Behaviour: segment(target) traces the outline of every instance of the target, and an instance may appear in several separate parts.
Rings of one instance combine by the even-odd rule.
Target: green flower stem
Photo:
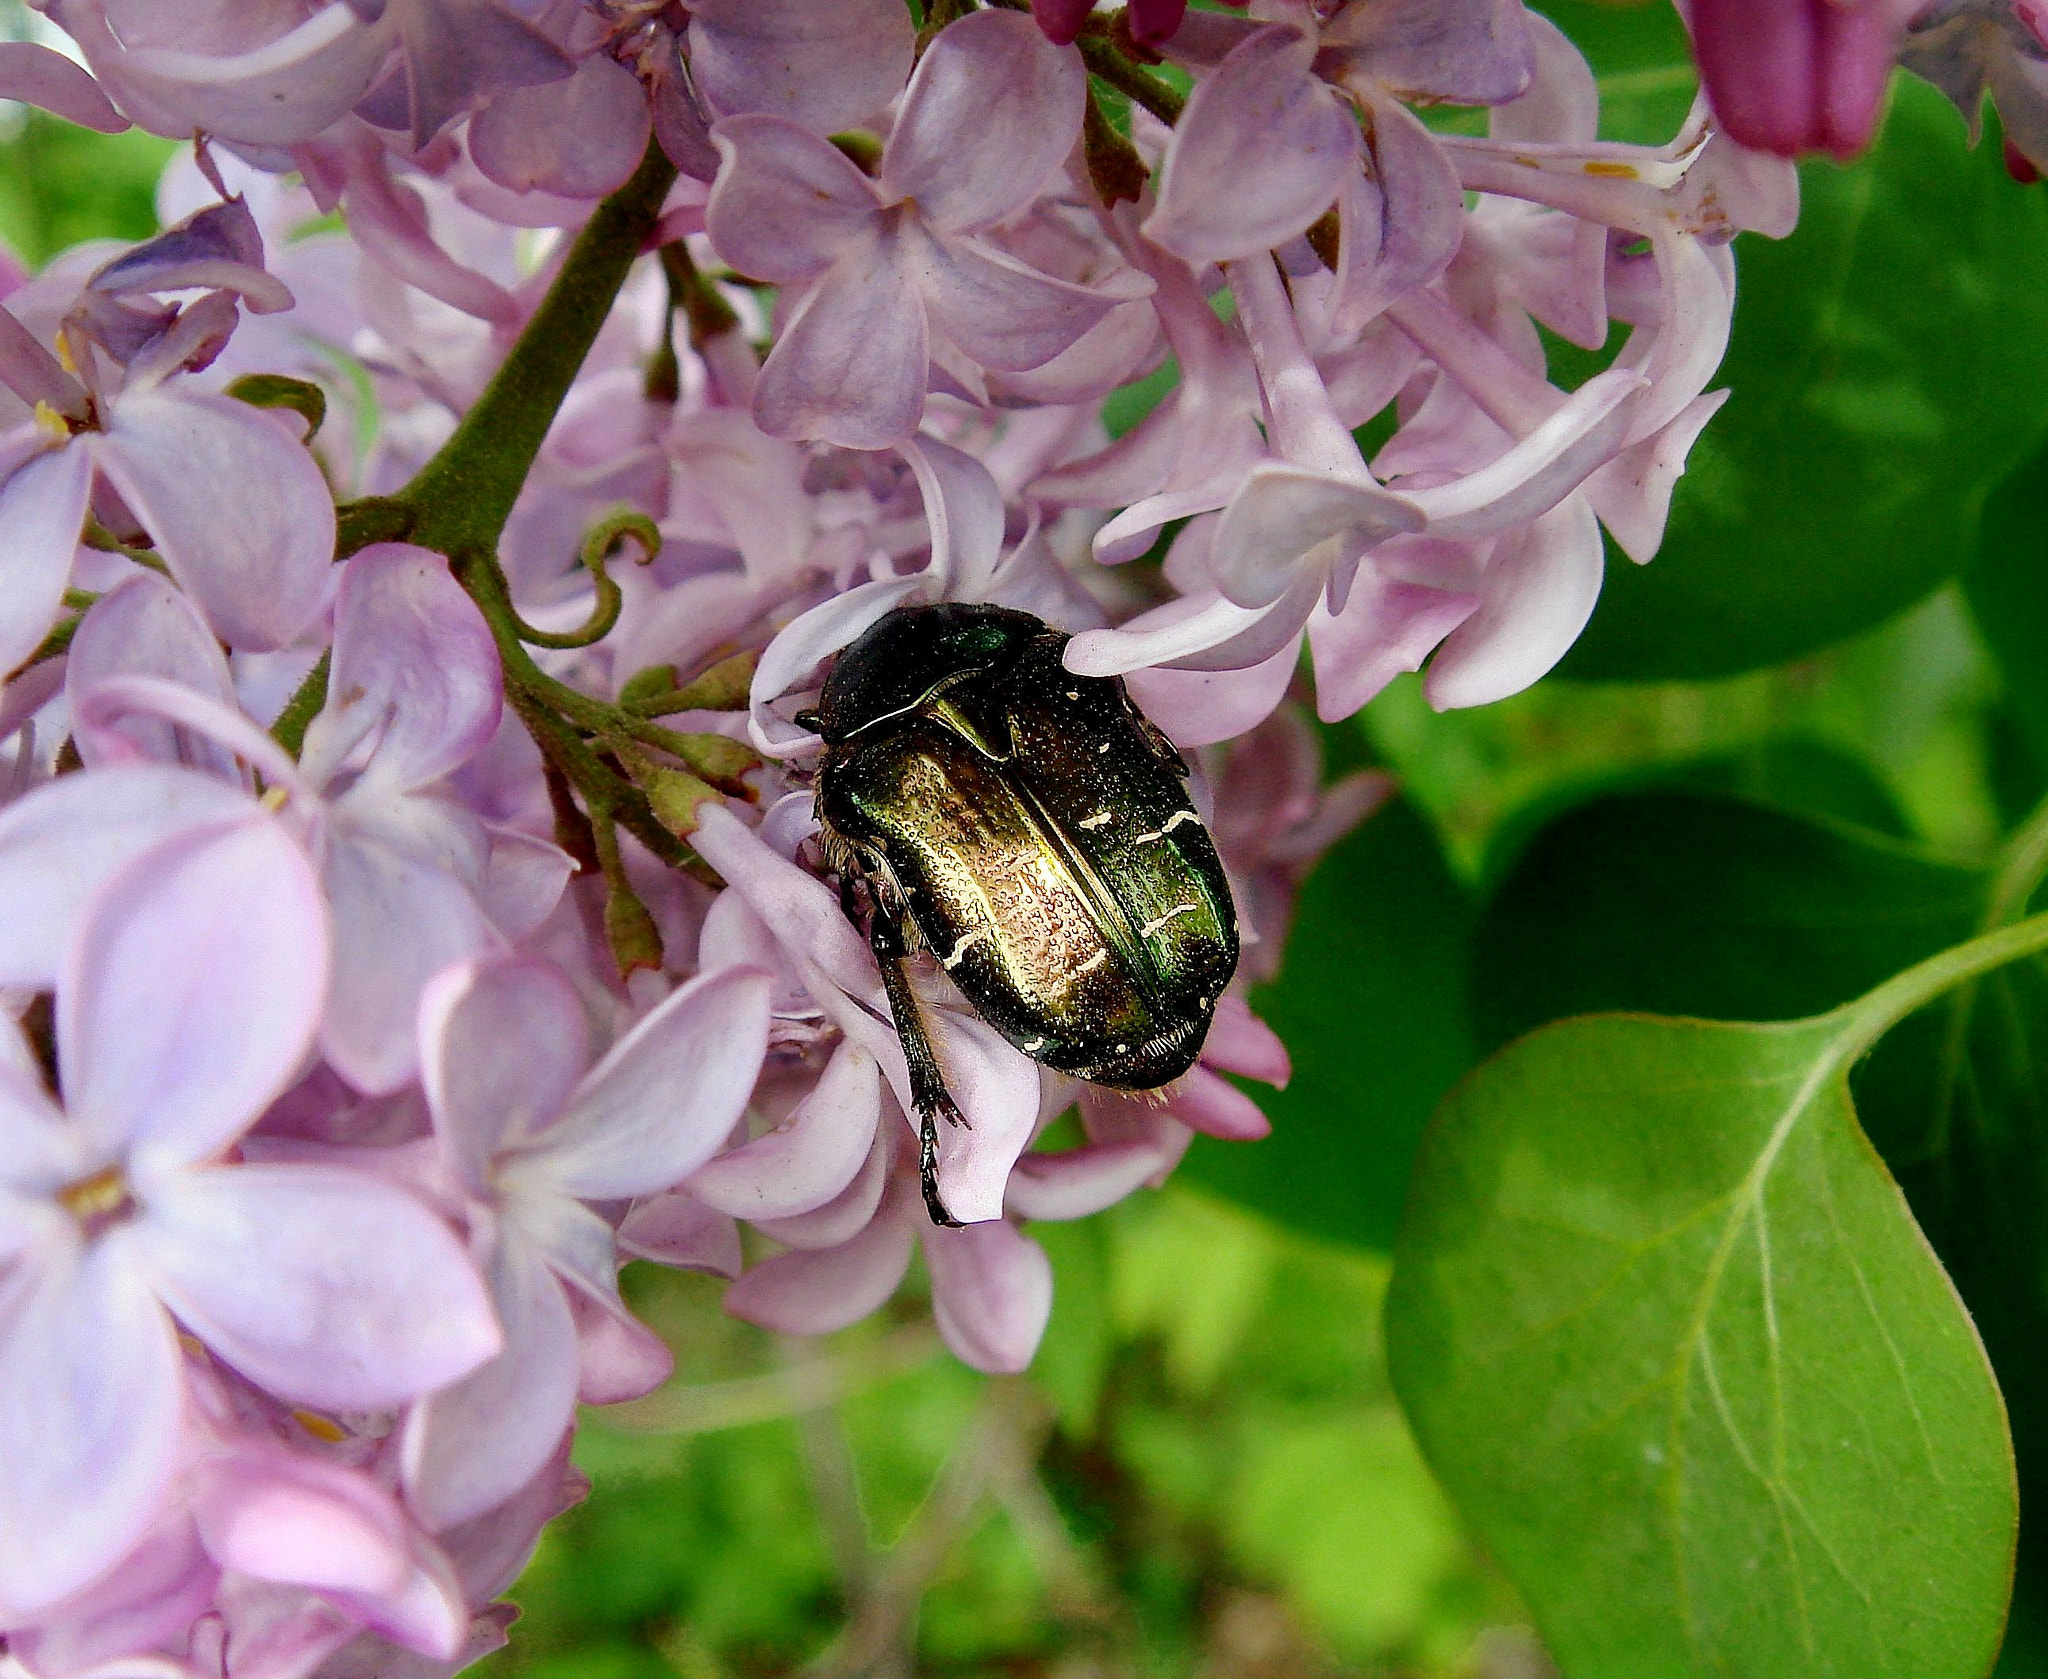
[[[449,556],[493,550],[550,426],[609,313],[618,290],[657,223],[661,206],[677,172],[657,143],[651,143],[633,177],[600,204],[571,247],[549,291],[487,388],[447,441],[397,497],[416,511],[411,540]]]
[[[314,717],[323,709],[327,697],[332,659],[331,649],[324,652],[291,696],[271,729],[272,738],[296,759],[301,753],[306,733]]]

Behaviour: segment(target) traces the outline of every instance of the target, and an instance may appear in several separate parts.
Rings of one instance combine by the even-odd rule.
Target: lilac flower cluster
[[[917,977],[953,1095],[972,1124],[942,1139],[947,1230],[921,1209],[906,1068],[872,954],[821,869],[801,714],[834,651],[907,600],[997,600],[1073,630],[1072,669],[1117,675],[1184,748],[1246,916],[1245,982],[1272,976],[1300,874],[1386,791],[1373,775],[1328,786],[1292,688],[1305,644],[1320,716],[1346,718],[1405,670],[1444,708],[1516,693],[1558,661],[1594,608],[1606,534],[1635,562],[1653,557],[1730,328],[1733,232],[1791,228],[1795,178],[1695,114],[1662,148],[1601,141],[1596,85],[1573,45],[1516,0],[1258,0],[1245,12],[955,4],[835,0],[40,0],[87,66],[39,44],[0,47],[0,90],[92,127],[202,137],[164,179],[159,237],[0,269],[0,1129],[0,1618],[9,1672],[257,1678],[450,1671],[503,1639],[505,1587],[544,1522],[580,1492],[566,1454],[575,1406],[648,1392],[671,1361],[619,1296],[628,1256],[728,1277],[731,1311],[788,1334],[835,1330],[887,1302],[921,1246],[939,1330],[970,1365],[1022,1369],[1048,1320],[1052,1277],[1028,1221],[1084,1217],[1169,1174],[1195,1134],[1255,1139],[1266,1121],[1231,1077],[1283,1083],[1287,1052],[1233,993],[1188,1078],[1149,1100],[1073,1083],[1012,1049],[933,969]],[[1541,330],[1594,350],[1627,332],[1606,368],[1572,390],[1550,378]],[[1112,436],[1104,404],[1172,361],[1178,378],[1148,415]],[[1433,130],[1416,106],[1486,107],[1485,138]]]

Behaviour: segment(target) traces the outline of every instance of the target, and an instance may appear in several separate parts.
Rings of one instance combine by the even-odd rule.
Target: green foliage
[[[1254,1007],[1289,1047],[1295,1074],[1285,1091],[1247,1085],[1272,1121],[1274,1135],[1252,1147],[1199,1138],[1184,1167],[1190,1176],[1304,1231],[1384,1249],[1391,1244],[1420,1131],[1436,1101],[1473,1058],[1462,958],[1471,912],[1467,889],[1453,878],[1430,828],[1411,807],[1396,803],[1365,823],[1324,858],[1301,894],[1281,978],[1254,995]]]
[[[1703,1673],[1969,1679],[1990,1665],[2002,1629],[2017,1511],[2001,1401],[1968,1317],[1854,1119],[1846,1068],[1895,1007],[1883,994],[1838,1013],[1784,1026],[1743,1026],[1611,1016],[1566,1021],[1525,1038],[1472,1075],[1445,1106],[1426,1144],[1400,1246],[1387,1326],[1401,1397],[1454,1496],[1525,1591],[1566,1671],[1590,1679],[1663,1679]]]
[[[9,127],[0,128],[0,238],[33,267],[74,244],[93,239],[137,240],[157,231],[154,198],[156,182],[173,150],[173,143],[134,129],[108,137],[82,130],[38,110],[25,109]]]

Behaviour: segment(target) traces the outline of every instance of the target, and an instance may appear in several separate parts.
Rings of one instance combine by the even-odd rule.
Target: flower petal
[[[1019,1159],[1008,1188],[1007,1207],[1012,1214],[1032,1219],[1065,1220],[1089,1217],[1108,1208],[1148,1183],[1172,1157],[1159,1141],[1131,1140],[1088,1145],[1055,1152],[1028,1152]]]
[[[960,599],[981,599],[996,568],[1004,532],[1005,513],[1002,495],[987,467],[980,460],[936,439],[919,437],[902,444],[901,451],[916,475],[931,536],[931,571],[946,583],[945,592]]]
[[[949,1089],[967,1122],[966,1128],[940,1124],[938,1180],[947,1210],[966,1225],[1000,1218],[1010,1170],[1035,1133],[1040,1109],[1041,1080],[1039,1068],[979,1017],[960,1010],[926,1007],[924,1013]],[[899,1102],[909,1093],[898,1091]]]
[[[79,544],[91,481],[91,459],[87,448],[72,444],[36,456],[0,485],[0,555],[5,555],[7,584],[0,592],[0,672],[13,673],[36,649],[57,618]]]
[[[925,1253],[932,1280],[934,1318],[947,1344],[967,1365],[991,1373],[1015,1373],[1027,1368],[1049,1321],[1052,1299],[1052,1269],[1043,1249],[1006,1220],[951,1230],[935,1226],[924,1231]]]
[[[784,117],[824,135],[847,129],[877,115],[897,96],[910,72],[915,35],[908,10],[896,0],[838,0],[824,7],[811,0],[695,0],[689,25],[690,69],[696,85],[720,113],[765,112]]]
[[[425,1398],[411,1409],[404,1429],[402,1453],[407,1499],[430,1530],[440,1532],[502,1503],[530,1481],[551,1456],[574,1419],[579,1361],[577,1338],[563,1284],[528,1244],[508,1237],[491,1260],[488,1279],[492,1304],[504,1331],[503,1351],[460,1381]]]
[[[493,1162],[505,1149],[534,1139],[563,1110],[590,1060],[589,1036],[581,1000],[561,970],[537,958],[510,954],[449,968],[425,985],[418,1012],[422,1077],[437,1136],[467,1188],[480,1197],[487,1195]],[[503,1052],[506,1045],[520,1046],[516,1057]]]
[[[688,1179],[687,1189],[707,1205],[743,1219],[785,1218],[814,1210],[832,1200],[850,1184],[869,1155],[881,1111],[881,1077],[876,1062],[851,1041],[842,1041],[813,1088],[783,1125],[709,1161]]]
[[[671,1191],[636,1201],[619,1228],[617,1239],[621,1252],[674,1267],[700,1271],[729,1279],[739,1276],[743,1262],[739,1231],[732,1217],[714,1211],[686,1191]]]
[[[1149,282],[1134,271],[1124,271],[1114,284],[1091,288],[1049,276],[979,240],[934,233],[920,225],[907,223],[902,236],[907,268],[924,298],[935,330],[980,366],[1009,372],[1037,368],[1061,354],[1118,305],[1149,293]]]
[[[206,1463],[192,1508],[210,1554],[224,1566],[267,1580],[302,1585],[318,1591],[384,1593],[397,1589],[411,1568],[409,1536],[404,1516],[387,1493],[362,1472],[253,1439]]]
[[[1333,90],[1312,72],[1317,42],[1299,30],[1283,25],[1259,30],[1237,46],[1197,85],[1173,133],[1160,169],[1157,204],[1142,226],[1145,237],[1191,262],[1221,262],[1268,250],[1304,232],[1332,203],[1358,164],[1359,127]]]
[[[76,716],[82,696],[102,681],[114,676],[143,675],[171,681],[206,695],[226,707],[239,707],[225,656],[189,599],[163,578],[147,573],[130,578],[106,593],[86,612],[74,636],[66,664],[66,692]],[[187,764],[230,783],[240,779],[232,753],[224,745],[163,720],[138,715],[121,725],[121,733],[144,757],[160,762]],[[94,767],[107,760],[107,741],[98,730],[80,730],[76,736],[83,761]]]
[[[138,763],[96,769],[92,774],[60,777],[0,811],[0,984],[54,988],[67,946],[92,896],[109,877],[137,856],[183,829],[221,826],[251,819],[255,807],[237,788],[184,768]]]
[[[825,272],[795,311],[763,364],[751,401],[756,420],[771,437],[834,443],[853,449],[880,449],[902,441],[916,431],[923,412],[928,377],[929,343],[925,306],[904,262],[902,239],[892,235],[862,241]]]
[[[1600,519],[1629,558],[1640,564],[1652,559],[1661,543],[1674,486],[1684,471],[1689,451],[1703,429],[1732,393],[1725,389],[1700,395],[1663,429],[1628,447],[1588,479],[1585,491]]]
[[[1373,483],[1350,481],[1276,461],[1254,467],[1237,495],[1223,511],[1214,539],[1212,564],[1217,585],[1240,606],[1263,608],[1280,599],[1310,554],[1330,538],[1341,538],[1355,548],[1367,548],[1392,536],[1419,531],[1426,520],[1416,502]]]
[[[678,989],[611,1049],[583,1082],[563,1118],[544,1135],[548,1179],[570,1195],[589,1200],[623,1198],[673,1187],[699,1168],[724,1142],[746,1107],[766,1051],[771,974],[761,968],[734,968],[700,976]]]
[[[290,1402],[346,1410],[385,1409],[446,1386],[494,1357],[503,1342],[483,1286],[454,1234],[414,1196],[365,1174],[331,1166],[245,1164],[185,1171],[167,1178],[150,1198],[145,1223],[149,1258],[165,1300],[193,1333],[245,1376]]]
[[[23,101],[48,111],[74,124],[108,134],[122,132],[131,124],[116,110],[90,74],[70,59],[48,47],[27,41],[0,41],[0,98]]]
[[[1573,644],[1592,614],[1602,582],[1604,551],[1599,525],[1585,496],[1573,496],[1504,542],[1485,573],[1478,609],[1450,633],[1432,660],[1423,687],[1430,704],[1440,710],[1487,704],[1523,690],[1549,671]]]
[[[297,1074],[320,1016],[329,960],[326,906],[308,861],[279,825],[261,819],[174,836],[130,862],[98,890],[67,954],[57,985],[57,1027],[61,1080],[70,1114],[89,1134],[156,1163],[191,1161],[216,1153],[247,1128]]]
[[[34,1611],[71,1594],[115,1564],[156,1520],[172,1470],[183,1410],[182,1376],[173,1327],[135,1267],[129,1242],[109,1239],[53,1256],[49,1265],[15,1269],[0,1300],[0,1601],[17,1613]]]
[[[891,200],[913,199],[933,228],[956,233],[993,225],[1031,203],[1064,165],[1079,138],[1088,80],[1077,51],[1051,45],[1028,18],[1001,10],[970,13],[944,28],[925,51],[905,93],[879,169],[882,191]]]
[[[779,757],[821,745],[815,732],[790,728],[769,710],[770,703],[800,683],[810,680],[820,664],[925,585],[921,577],[908,577],[860,583],[811,607],[783,627],[764,650],[750,685],[750,737],[763,751]]]
[[[333,914],[332,979],[320,1032],[321,1049],[337,1071],[363,1094],[387,1094],[410,1082],[417,1070],[417,1021],[422,993],[433,974],[489,950],[497,941],[468,881],[430,857],[388,842],[354,823],[337,819],[329,835],[320,878]]]
[[[652,123],[649,101],[637,77],[607,54],[597,52],[584,59],[567,78],[500,90],[471,120],[468,131],[470,154],[483,175],[512,192],[542,191],[577,198],[600,198],[629,179],[645,150]]]
[[[761,1233],[788,1247],[809,1250],[834,1247],[849,1240],[873,1219],[886,1189],[895,1134],[886,1126],[879,1128],[870,1152],[850,1184],[830,1201],[812,1211],[784,1219],[761,1219],[756,1226]],[[895,1112],[893,1095],[888,1110]],[[731,1274],[738,1275],[737,1263]]]
[[[856,1235],[835,1247],[785,1252],[752,1267],[725,1291],[724,1306],[731,1315],[782,1334],[816,1335],[843,1328],[874,1312],[889,1299],[907,1268],[915,1239],[906,1189],[894,1189],[869,1223]]]
[[[871,236],[879,218],[880,200],[874,186],[843,153],[801,125],[777,116],[737,116],[721,121],[712,132],[722,162],[705,210],[706,231],[721,256],[743,275],[781,285],[812,279]]]
[[[323,786],[364,740],[375,741],[365,777],[408,792],[452,772],[487,745],[498,726],[502,708],[501,666],[488,624],[439,556],[405,544],[381,544],[362,550],[344,568],[335,608],[335,630],[328,702],[308,729],[300,762],[308,782]]]
[[[1204,671],[1159,667],[1132,670],[1125,678],[1130,694],[1142,711],[1180,747],[1193,748],[1225,741],[1247,732],[1273,713],[1283,700],[1298,663],[1298,646],[1290,641],[1263,663],[1226,671]]]
[[[229,398],[159,388],[123,392],[94,448],[100,466],[150,533],[177,581],[229,645],[258,651],[284,646],[304,628],[321,604],[334,551],[334,501],[312,455],[270,415]]]
[[[1342,612],[1333,615],[1321,607],[1310,617],[1308,630],[1315,665],[1318,715],[1328,722],[1351,716],[1399,674],[1417,670],[1448,633],[1477,610],[1477,594],[1388,576],[1376,567],[1367,566],[1354,583]],[[1435,538],[1412,539],[1435,544]]]

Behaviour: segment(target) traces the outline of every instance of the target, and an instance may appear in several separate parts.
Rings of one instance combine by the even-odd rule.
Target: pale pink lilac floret
[[[1244,994],[1279,971],[1297,889],[1320,855],[1391,793],[1376,771],[1325,784],[1312,722],[1348,718],[1405,671],[1439,708],[1483,704],[1527,688],[1565,655],[1595,608],[1609,543],[1638,564],[1656,555],[1689,450],[1712,420],[1735,293],[1734,232],[1785,235],[1798,213],[1788,149],[1860,145],[1894,50],[1974,115],[1988,90],[2020,155],[2048,167],[2048,29],[2038,0],[1791,7],[1782,58],[1728,66],[1738,0],[1691,5],[1713,96],[1660,148],[1602,141],[1594,77],[1565,35],[1514,0],[1260,0],[1231,11],[1137,0],[1118,22],[1077,0],[973,9],[923,39],[899,0],[185,0],[38,0],[83,64],[40,44],[0,43],[0,91],[92,129],[202,138],[163,177],[157,237],[64,252],[37,274],[0,251],[0,1658],[21,1679],[439,1679],[505,1641],[507,1588],[544,1525],[584,1490],[566,1458],[577,1406],[638,1396],[670,1376],[670,1352],[626,1307],[618,1267],[632,1258],[702,1274],[735,1315],[787,1335],[836,1331],[891,1301],[920,1249],[939,1335],[978,1370],[1024,1369],[1046,1330],[1055,1278],[1035,1223],[1092,1216],[1169,1177],[1196,1134],[1250,1143],[1291,1064]],[[1151,1096],[1075,1085],[1011,1047],[928,960],[912,976],[968,1128],[942,1131],[938,1178],[959,1230],[926,1217],[907,1072],[873,955],[824,868],[813,805],[817,736],[798,722],[834,656],[894,605],[952,600],[1012,605],[1069,631],[1072,670],[1118,677],[1183,751],[1240,905],[1246,956],[1193,1070]],[[512,508],[497,563],[349,533],[436,454],[503,362],[597,203],[663,153],[676,165],[654,241],[623,287]],[[596,870],[528,729],[536,692],[614,706],[665,667],[683,682],[739,652],[756,658],[744,703],[659,720],[748,755],[672,817],[705,867],[675,868],[645,829]],[[1118,100],[1091,126],[1087,54],[1131,49],[1193,79],[1177,123]],[[611,561],[621,609],[608,634],[571,646],[600,602],[582,542],[623,506],[650,519]],[[1576,387],[1552,378],[1543,332],[1612,358]],[[620,883],[646,917],[635,961],[616,957]],[[1424,125],[1435,104],[1485,107],[1486,134]],[[475,591],[502,576],[528,651]],[[609,764],[642,774],[647,738],[611,736]],[[1150,408],[1124,395],[1172,363]]]

